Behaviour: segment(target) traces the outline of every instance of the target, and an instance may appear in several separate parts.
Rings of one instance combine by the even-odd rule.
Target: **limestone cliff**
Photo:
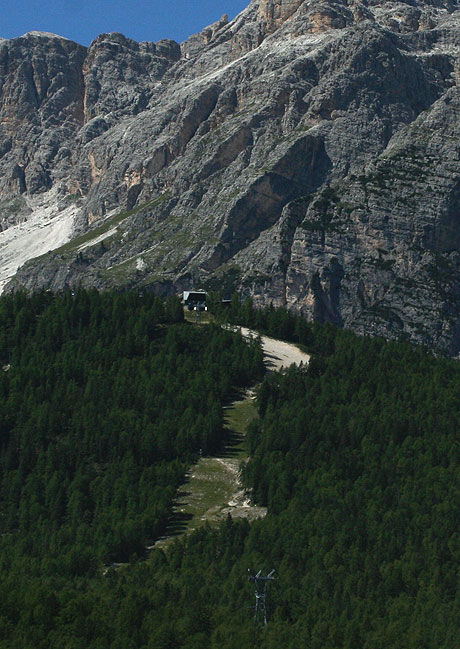
[[[73,286],[80,283],[102,287],[149,286],[160,292],[202,285],[228,292],[238,288],[261,304],[274,303],[297,309],[309,317],[330,320],[363,333],[402,337],[444,348],[453,356],[460,352],[460,199],[459,81],[460,13],[456,1],[400,2],[345,0],[255,0],[230,23],[226,16],[179,46],[175,42],[136,43],[119,34],[103,34],[87,49],[55,36],[32,33],[18,39],[0,41],[0,255],[5,258],[3,279],[12,274],[16,264],[41,252],[47,253],[25,264],[8,284],[8,289]],[[56,232],[29,256],[21,242],[34,240],[34,228]]]

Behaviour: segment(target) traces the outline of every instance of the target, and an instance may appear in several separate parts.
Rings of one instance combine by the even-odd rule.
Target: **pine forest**
[[[0,297],[0,645],[1,649],[365,649],[459,649],[460,589],[460,364],[418,346],[359,336],[326,324],[312,324],[281,309],[258,309],[234,296],[230,308],[223,309],[215,298],[211,323],[186,322],[177,297],[159,298],[148,292],[102,292],[80,289],[61,293],[17,293]],[[205,525],[192,534],[179,536],[165,549],[146,550],[165,532],[177,491],[189,467],[203,454],[213,455],[226,443],[222,410],[236,392],[255,385],[258,414],[245,438],[250,459],[241,466],[241,480],[254,501],[269,508],[266,517],[251,523],[228,518],[218,526]],[[299,344],[312,355],[308,366],[266,373],[259,339],[248,340],[222,326],[222,321],[248,326],[261,333]],[[248,579],[248,570],[266,572],[276,569],[267,591],[267,625],[254,622],[254,586]]]

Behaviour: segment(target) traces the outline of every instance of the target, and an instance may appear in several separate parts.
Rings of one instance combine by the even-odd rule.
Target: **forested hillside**
[[[227,315],[231,319],[303,341],[313,355],[309,367],[266,376],[258,389],[259,418],[250,428],[248,439],[252,459],[244,470],[244,480],[258,501],[269,506],[267,517],[252,524],[228,520],[218,529],[204,528],[145,558],[140,556],[142,544],[163,525],[179,477],[201,447],[210,451],[221,442],[221,406],[232,384],[240,386],[261,376],[260,349],[217,327],[168,324],[183,318],[176,302],[128,293],[122,295],[79,292],[75,294],[7,297],[0,301],[5,370],[1,374],[2,470],[0,566],[0,647],[7,649],[252,649],[458,649],[460,550],[458,507],[460,496],[460,367],[423,349],[376,339],[361,338],[329,326],[311,325],[280,310],[253,311],[251,304],[233,304]],[[276,579],[269,587],[269,622],[266,628],[253,624],[253,585],[247,581],[247,571],[276,569]],[[129,559],[129,565],[104,569],[105,563]]]
[[[173,297],[165,301],[150,295],[105,293],[83,290],[56,296],[46,292],[30,297],[20,294],[0,299],[0,347],[1,351],[0,394],[0,508],[2,581],[13,598],[20,592],[21,579],[55,577],[65,580],[95,574],[112,562],[132,561],[145,554],[145,546],[155,540],[164,530],[178,485],[183,481],[186,469],[200,454],[218,449],[223,441],[222,408],[233,387],[255,381],[263,372],[261,349],[218,327],[196,327],[183,323],[182,305]],[[46,596],[42,602],[49,615]]]

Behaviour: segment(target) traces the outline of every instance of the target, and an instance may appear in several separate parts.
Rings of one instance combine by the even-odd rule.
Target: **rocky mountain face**
[[[406,338],[443,348],[454,357],[460,353],[460,12],[454,0],[398,2],[347,0],[255,0],[231,23],[226,16],[179,46],[175,42],[136,43],[119,34],[101,34],[88,49],[53,35],[34,33],[0,43],[0,258],[6,290],[89,285],[100,287],[150,287],[159,292],[205,287],[229,293],[236,288],[261,304],[283,305],[320,320],[329,320],[365,334]]]

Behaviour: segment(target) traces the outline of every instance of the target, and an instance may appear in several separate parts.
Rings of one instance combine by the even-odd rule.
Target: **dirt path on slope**
[[[178,535],[191,532],[207,523],[213,525],[226,518],[229,513],[234,518],[256,519],[266,516],[266,508],[253,505],[241,485],[239,472],[241,463],[246,462],[248,457],[244,439],[249,423],[257,417],[253,389],[250,389],[225,409],[225,425],[228,436],[228,442],[221,457],[203,457],[188,471],[185,483],[179,488],[177,501],[173,509],[173,513],[165,535],[149,548],[157,547],[164,548]],[[278,371],[293,364],[298,365],[307,363],[310,357],[293,344],[262,336],[265,366],[272,371]],[[245,337],[257,337],[257,333],[246,328],[238,328]]]

